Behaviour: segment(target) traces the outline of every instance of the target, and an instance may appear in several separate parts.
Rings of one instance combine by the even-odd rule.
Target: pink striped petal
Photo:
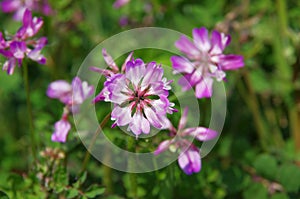
[[[195,69],[194,65],[187,59],[183,57],[177,56],[172,56],[171,59],[172,65],[175,73],[192,73]]]
[[[184,152],[181,153],[178,159],[178,162],[181,169],[188,175],[199,172],[201,169],[201,158],[198,150],[191,146],[191,148],[190,148]]]
[[[197,98],[208,98],[212,96],[213,89],[212,87],[213,83],[213,79],[211,78],[204,78],[196,85],[195,90],[195,94]]]
[[[189,128],[185,129],[182,133],[183,136],[190,136],[194,137],[198,140],[201,141],[205,141],[213,139],[216,137],[217,137],[218,133],[215,131],[211,129],[203,127],[196,127],[194,128]]]
[[[193,29],[193,35],[194,43],[201,51],[208,52],[211,47],[210,38],[209,40],[208,31],[206,28],[202,27],[203,28],[197,28]]]
[[[185,36],[181,36],[179,40],[175,42],[175,46],[182,52],[186,54],[189,58],[193,58],[197,57],[200,53],[198,48]]]

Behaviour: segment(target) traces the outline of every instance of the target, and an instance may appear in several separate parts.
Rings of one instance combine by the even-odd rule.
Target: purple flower
[[[0,5],[2,10],[2,11],[6,13],[15,12],[14,16],[13,18],[18,21],[21,21],[23,17],[23,15],[26,9],[28,9],[34,11],[43,13],[45,15],[49,15],[53,13],[52,9],[49,4],[47,0],[3,0]]]
[[[109,74],[104,84],[104,88],[94,100],[95,102],[102,101],[112,102],[115,105],[111,114],[111,119],[115,121],[113,126],[123,126],[128,125],[128,130],[132,131],[137,137],[142,133],[147,134],[150,132],[150,124],[156,128],[161,129],[168,128],[169,124],[169,121],[166,116],[167,113],[171,114],[175,109],[171,108],[175,105],[169,102],[168,98],[169,90],[171,89],[170,85],[171,81],[167,81],[163,76],[163,70],[160,65],[158,65],[154,62],[146,64],[140,59],[127,61],[124,70],[125,73]]]
[[[113,5],[114,8],[119,8],[129,3],[131,1],[129,0],[116,0]]]
[[[65,104],[63,115],[61,119],[55,123],[55,131],[52,136],[52,141],[65,142],[68,133],[71,127],[67,119],[70,112],[74,114],[79,113],[79,107],[87,98],[93,94],[94,90],[94,86],[89,86],[87,82],[82,82],[79,77],[75,77],[71,84],[63,80],[58,80],[51,83],[48,87],[47,92],[47,96],[51,98],[58,99]]]
[[[94,87],[93,86],[89,86],[87,82],[82,82],[80,78],[79,77],[75,77],[72,82],[72,85],[67,82],[63,80],[58,80],[54,82],[51,83],[48,87],[47,92],[47,96],[51,98],[58,99],[68,107],[70,108],[73,106],[77,106],[83,103],[88,97],[92,95],[94,91]]]
[[[201,171],[201,162],[200,151],[190,140],[194,138],[199,141],[205,141],[210,140],[216,137],[218,133],[216,131],[203,127],[199,127],[185,128],[187,120],[188,109],[185,108],[184,112],[179,122],[177,129],[171,125],[169,126],[170,134],[174,138],[170,140],[166,140],[160,143],[158,147],[153,154],[157,155],[169,149],[170,151],[175,152],[177,149],[179,153],[178,162],[180,167],[186,174],[190,175],[197,172]]]
[[[6,71],[10,75],[12,75],[14,71],[15,65],[21,66],[24,58],[27,57],[34,61],[38,62],[40,64],[46,64],[46,59],[41,53],[42,49],[47,43],[47,37],[42,37],[37,40],[30,39],[41,29],[43,22],[40,18],[32,17],[31,11],[26,9],[24,13],[23,20],[23,25],[18,31],[12,38],[11,40],[6,41],[1,32],[0,33],[0,54],[7,58],[7,59],[3,66],[3,70]]]
[[[23,16],[23,25],[18,31],[16,35],[16,37],[23,40],[33,36],[39,31],[43,24],[43,20],[41,18],[33,17],[32,18],[32,14],[30,10],[26,9]]]
[[[107,78],[107,82],[111,81],[110,79],[116,74],[121,73],[125,73],[126,64],[132,59],[133,53],[130,53],[126,59],[125,60],[121,67],[121,72],[111,56],[107,53],[106,49],[102,49],[102,53],[105,61],[109,67],[111,69],[103,69],[96,67],[90,67],[90,70],[97,72],[103,75]],[[108,92],[106,87],[104,87],[102,91],[94,98],[93,102],[95,103],[103,100],[108,97],[107,94]]]
[[[230,42],[230,36],[213,30],[211,37],[209,38],[207,29],[203,27],[201,28],[195,28],[193,31],[193,43],[187,37],[183,36],[175,43],[175,46],[183,53],[188,57],[172,56],[171,59],[172,65],[175,73],[182,73],[183,77],[179,80],[179,84],[182,86],[182,90],[185,91],[195,87],[195,94],[197,98],[210,97],[212,96],[212,91],[213,79],[220,81],[224,80],[226,75],[225,72],[227,70],[234,70],[244,66],[243,57],[239,55],[224,55],[223,51]]]
[[[51,140],[55,142],[66,142],[66,140],[69,130],[70,132],[71,126],[67,119],[62,118],[62,119],[56,122],[55,125],[55,130],[51,137]]]
[[[3,36],[2,32],[0,32],[0,50],[5,49],[7,46],[7,44]]]

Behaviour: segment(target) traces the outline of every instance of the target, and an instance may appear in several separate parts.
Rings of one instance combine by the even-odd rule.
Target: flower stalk
[[[37,159],[37,147],[36,138],[34,130],[34,126],[32,110],[30,94],[29,82],[28,77],[28,67],[26,62],[24,60],[23,65],[23,75],[24,83],[26,94],[26,101],[28,117],[28,120],[30,132],[31,146],[31,151],[35,162]]]
[[[107,114],[98,127],[98,128],[95,132],[95,133],[87,150],[85,154],[85,155],[81,169],[80,173],[81,173],[86,170],[86,167],[91,155],[90,152],[92,149],[99,134],[103,128],[109,120],[111,115],[111,113]]]
[[[129,178],[130,182],[129,193],[130,193],[132,198],[135,199],[138,197],[137,192],[137,177],[136,173],[129,173]],[[130,136],[129,136],[127,140],[127,147],[128,151],[133,152],[135,152],[136,141],[134,137]],[[134,170],[134,166],[135,161],[133,159],[129,159],[128,162],[128,166],[129,170]]]

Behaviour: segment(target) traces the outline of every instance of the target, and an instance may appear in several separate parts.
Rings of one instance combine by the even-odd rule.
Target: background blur
[[[44,25],[39,34],[47,37],[49,41],[43,52],[47,59],[45,67],[29,61],[29,76],[35,129],[39,152],[39,162],[33,164],[30,148],[30,140],[26,109],[26,100],[21,68],[17,68],[12,76],[8,76],[3,70],[0,74],[0,197],[7,194],[13,198],[61,198],[85,197],[75,192],[89,186],[97,184],[106,188],[105,193],[99,198],[132,198],[137,191],[137,198],[212,198],[216,199],[227,198],[263,199],[268,198],[277,199],[300,198],[300,13],[300,0],[263,0],[259,1],[241,0],[222,0],[218,1],[204,0],[132,0],[126,5],[118,9],[113,8],[113,0],[100,1],[92,0],[79,1],[71,0],[51,1],[50,4],[55,13],[49,16],[43,16]],[[50,140],[54,122],[61,117],[63,105],[58,101],[47,98],[46,90],[49,83],[58,79],[65,79],[70,82],[86,56],[98,43],[115,34],[133,28],[147,26],[163,27],[179,31],[190,36],[193,28],[204,26],[210,30],[214,29],[232,35],[232,41],[224,53],[241,54],[245,57],[245,67],[237,71],[228,72],[226,85],[227,91],[227,115],[224,129],[218,142],[212,152],[202,160],[202,171],[189,177],[183,173],[175,162],[168,167],[157,171],[143,174],[136,174],[136,190],[132,189],[132,175],[110,169],[91,158],[87,168],[87,177],[83,176],[83,182],[78,189],[74,184],[86,151],[74,131],[65,144],[54,143]],[[12,20],[12,15],[0,12],[0,30],[13,34],[22,24]],[[158,60],[170,65],[169,54],[160,53]],[[205,115],[202,125],[207,125],[209,121],[209,114]],[[146,53],[137,52],[140,57],[152,56]],[[116,132],[110,139],[117,139]],[[0,56],[0,63],[4,63],[4,58]],[[211,102],[201,101],[206,106]],[[141,146],[148,144],[141,142]]]

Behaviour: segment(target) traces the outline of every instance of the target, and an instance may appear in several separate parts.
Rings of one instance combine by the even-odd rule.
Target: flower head
[[[175,43],[175,46],[183,53],[188,57],[172,56],[171,58],[172,66],[173,64],[174,73],[182,73],[183,77],[179,81],[180,86],[181,84],[183,90],[188,90],[195,86],[195,94],[197,98],[210,97],[212,96],[212,91],[213,79],[220,81],[224,80],[226,75],[225,72],[227,70],[234,70],[244,66],[243,57],[239,55],[224,55],[223,52],[225,48],[230,42],[230,36],[213,30],[211,37],[208,36],[208,32],[206,28],[202,27],[203,28],[195,28],[193,31],[193,43],[187,37],[183,36]]]
[[[55,126],[55,131],[53,133],[51,137],[51,140],[55,142],[66,142],[67,137],[69,130],[70,132],[71,126],[67,119],[63,118],[62,119],[56,122],[54,126]]]
[[[82,82],[80,78],[79,77],[75,77],[72,82],[72,85],[67,82],[63,80],[58,80],[51,83],[48,87],[47,92],[47,96],[51,98],[58,99],[68,107],[71,111],[76,110],[78,106],[84,102],[88,97],[92,95],[94,90],[93,86],[89,86],[87,82]]]
[[[171,108],[175,105],[169,102],[168,98],[169,90],[171,89],[170,85],[171,81],[167,81],[163,76],[163,70],[161,66],[156,64],[155,62],[145,63],[140,59],[135,59],[137,60],[125,61],[126,65],[124,69],[124,73],[109,73],[105,82],[103,90],[100,93],[93,101],[103,101],[112,102],[114,106],[111,116],[111,119],[115,121],[113,126],[123,126],[128,125],[128,130],[132,131],[137,137],[142,133],[147,134],[150,132],[150,125],[151,125],[159,129],[168,128],[169,122],[166,116],[167,113],[172,113],[175,109]],[[110,68],[113,68],[112,63]]]
[[[114,8],[119,8],[129,3],[131,1],[129,0],[116,0],[113,5]]]
[[[20,21],[22,20],[25,10],[27,9],[43,13],[45,15],[49,15],[53,12],[52,9],[47,0],[3,0],[0,4],[2,11],[6,13],[15,12],[14,16],[13,17],[15,20]]]
[[[16,35],[17,38],[21,40],[28,39],[26,38],[33,37],[39,31],[43,24],[43,20],[41,18],[33,17],[32,18],[32,13],[30,10],[26,9],[23,16],[23,25],[18,31]]]
[[[61,142],[65,142],[68,133],[71,127],[67,119],[71,111],[74,115],[79,112],[79,107],[87,98],[93,94],[94,88],[93,86],[89,86],[87,82],[82,82],[79,77],[75,77],[71,84],[63,80],[58,80],[51,83],[48,87],[47,92],[47,96],[51,98],[57,99],[64,103],[65,105],[62,117],[59,121],[55,123],[55,130],[52,136],[52,141]]]
[[[177,150],[179,153],[178,162],[180,167],[185,173],[189,175],[193,173],[199,172],[201,169],[201,162],[200,151],[191,141],[192,137],[199,141],[205,141],[213,139],[219,134],[215,131],[204,127],[199,127],[185,128],[187,120],[188,109],[185,108],[184,112],[179,122],[177,129],[171,125],[169,126],[170,134],[174,139],[166,140],[160,143],[158,147],[153,154],[157,155],[169,149],[169,150],[173,152]]]
[[[12,38],[11,40],[6,41],[1,32],[0,33],[0,54],[7,58],[6,62],[3,65],[3,70],[6,71],[10,75],[12,75],[16,66],[16,65],[21,66],[23,59],[27,57],[34,61],[38,62],[40,64],[46,64],[46,59],[41,53],[42,49],[47,43],[47,37],[42,37],[36,40],[31,38],[39,31],[43,24],[42,18],[32,17],[32,12],[26,9],[24,12],[23,21],[23,25],[18,31]]]

